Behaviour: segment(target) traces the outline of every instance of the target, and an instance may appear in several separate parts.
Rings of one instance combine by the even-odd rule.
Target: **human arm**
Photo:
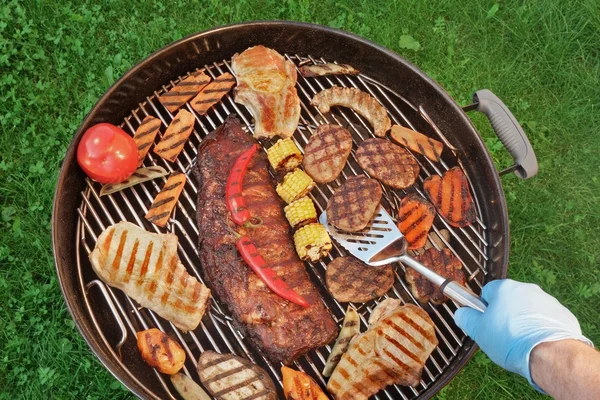
[[[532,379],[530,359],[532,350],[543,343],[555,342],[573,339],[580,341],[593,352],[592,343],[582,335],[580,327],[576,317],[553,297],[549,295],[536,285],[506,279],[489,282],[483,289],[482,298],[488,302],[488,307],[484,313],[468,308],[460,308],[455,314],[455,319],[458,326],[466,332],[495,363],[508,370],[519,374],[527,379],[531,385],[540,391],[540,386]]]
[[[541,343],[532,350],[530,358],[530,368],[533,381],[547,393],[558,400],[567,399],[574,399],[585,400],[600,399],[600,353],[581,341],[568,339],[560,341]]]

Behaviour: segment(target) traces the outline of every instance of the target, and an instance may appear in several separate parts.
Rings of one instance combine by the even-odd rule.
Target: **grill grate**
[[[164,392],[154,392],[140,381],[122,359],[122,352],[136,352],[135,333],[140,330],[156,327],[177,338],[188,355],[183,372],[197,381],[197,359],[202,351],[210,349],[220,352],[230,352],[246,357],[266,369],[281,388],[280,366],[272,364],[257,352],[233,325],[223,306],[213,298],[211,309],[195,331],[183,334],[171,324],[139,305],[121,292],[103,284],[91,271],[87,256],[94,247],[98,235],[109,225],[126,219],[152,232],[165,231],[144,220],[143,216],[165,180],[160,184],[155,180],[100,198],[99,193],[100,185],[87,179],[78,213],[77,271],[86,306],[102,340],[127,373],[156,398],[177,398],[168,378],[153,370]],[[309,104],[314,93],[335,85],[358,88],[371,94],[386,107],[393,122],[438,138],[451,150],[444,153],[444,158],[439,165],[418,154],[413,154],[422,169],[416,185],[406,191],[384,187],[384,204],[396,216],[400,200],[406,193],[414,191],[423,196],[422,181],[432,174],[440,175],[454,165],[462,165],[451,144],[421,106],[415,106],[395,92],[367,76],[361,74],[357,76],[335,76],[315,78],[298,77],[297,89],[301,102],[301,116],[294,140],[302,150],[318,124],[329,122],[346,126],[352,134],[355,145],[372,135],[370,125],[353,110],[335,108],[325,116]],[[377,399],[413,399],[425,393],[456,358],[465,338],[464,333],[453,323],[453,313],[458,305],[449,301],[440,306],[426,305],[425,309],[432,317],[440,344],[427,361],[420,384],[416,387],[391,386],[376,395]],[[472,226],[461,229],[450,226],[442,218],[437,218],[432,229],[461,262],[472,290],[480,292],[487,271],[488,247],[485,237],[486,226],[480,218]],[[188,103],[184,106],[196,116],[195,130],[175,164],[170,164],[149,152],[143,166],[159,165],[170,171],[183,171],[189,174],[194,163],[198,145],[207,134],[218,127],[230,113],[238,114],[249,133],[253,131],[252,118],[246,109],[236,104],[230,92],[205,116],[199,117]],[[203,282],[197,248],[198,231],[195,220],[197,188],[193,178],[188,180],[166,231],[177,234],[179,238],[178,253],[182,262],[190,273]],[[165,129],[173,117],[156,98],[178,82],[177,80],[155,92],[126,118],[121,126],[132,134],[145,116],[150,115],[160,118]],[[324,210],[328,198],[347,177],[364,173],[356,162],[354,148],[341,176],[330,185],[318,184],[311,193],[319,213]],[[321,291],[325,303],[340,325],[346,309],[326,293],[325,280],[326,262],[307,264],[309,273]],[[325,382],[320,373],[331,348],[327,346],[310,352],[295,362],[294,367],[308,373],[324,386]],[[396,280],[393,288],[384,298],[393,297],[419,305],[403,281],[404,267],[400,265],[395,268]],[[355,305],[361,316],[361,331],[366,330],[368,316],[382,298]],[[228,60],[201,68],[213,78],[225,72],[233,73]],[[296,65],[326,62],[322,59],[286,55]],[[98,321],[115,319],[120,337],[105,332],[107,325]],[[326,261],[347,253],[334,242],[334,248]],[[450,231],[450,239],[446,240],[440,233],[441,228]],[[107,304],[97,301],[99,293]]]

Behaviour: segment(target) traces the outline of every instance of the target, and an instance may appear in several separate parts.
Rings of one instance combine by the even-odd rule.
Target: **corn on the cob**
[[[268,159],[272,167],[276,170],[290,171],[299,166],[302,162],[302,154],[294,142],[290,137],[285,139],[281,139],[268,149],[267,153]]]
[[[303,260],[317,261],[328,254],[332,247],[332,242],[326,229],[322,224],[316,223],[311,223],[297,230],[294,235],[294,243],[299,257]]]
[[[288,204],[307,194],[315,185],[314,181],[301,169],[295,169],[295,170],[285,175],[283,182],[277,185],[276,190],[280,197]]]
[[[291,203],[287,206],[284,209],[285,214],[292,228],[300,227],[305,225],[311,223],[317,222],[317,215],[315,207],[313,201],[309,197],[305,196]]]

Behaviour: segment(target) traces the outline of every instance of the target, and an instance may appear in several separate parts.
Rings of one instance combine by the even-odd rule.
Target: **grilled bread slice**
[[[324,114],[330,111],[330,106],[341,106],[348,107],[352,109],[369,121],[373,128],[375,136],[384,137],[386,133],[391,127],[391,121],[387,114],[386,109],[371,95],[356,88],[339,87],[335,86],[321,91],[314,96],[311,101],[311,105],[316,106],[320,112]]]
[[[432,204],[420,196],[414,193],[408,195],[403,198],[400,205],[398,221],[398,227],[407,240],[409,250],[419,249],[425,246],[431,228],[436,214],[435,209]]]
[[[198,94],[212,79],[202,71],[195,71],[187,78],[181,81],[170,90],[159,97],[160,102],[172,113],[178,109],[190,99]]]
[[[432,175],[424,181],[423,187],[427,195],[442,217],[451,225],[455,227],[465,227],[470,225],[475,221],[477,216],[474,203],[466,176],[459,167],[450,168],[441,178],[437,175]]]
[[[438,343],[435,333],[433,322],[427,313],[415,305],[407,304],[387,313],[371,325],[368,330],[354,339],[351,343],[348,350],[342,357],[327,384],[327,390],[333,395],[336,400],[365,400],[387,386],[392,384],[409,385],[414,386],[419,383],[422,371],[427,359]]]
[[[373,138],[369,138],[361,143],[356,153],[356,158],[359,164],[369,175],[394,188],[402,189],[407,188],[413,185],[419,173],[419,167],[415,159],[404,149],[385,139]]]
[[[234,86],[236,81],[232,74],[224,73],[218,77],[204,88],[190,103],[193,109],[200,115],[205,115],[210,108],[219,101]]]
[[[153,234],[128,222],[120,222],[109,227],[99,236],[94,249],[90,254],[90,262],[95,272],[106,284],[118,288],[142,306],[150,309],[163,318],[170,321],[178,328],[184,331],[195,330],[209,303],[210,290],[188,274],[186,270],[177,257],[177,236],[172,234]]]
[[[394,273],[391,265],[386,265],[378,267],[372,267],[351,256],[338,257],[332,261],[327,265],[326,276],[326,284],[329,291],[336,300],[340,302],[365,302],[383,295],[391,288],[394,282]]]
[[[466,282],[460,261],[446,248],[440,251],[434,248],[429,248],[423,253],[414,258],[438,274],[446,278],[449,278],[464,286]],[[443,295],[439,289],[422,275],[410,268],[406,270],[405,278],[409,286],[411,291],[417,300],[422,303],[426,303],[430,301],[435,304],[441,304],[448,299]]]
[[[187,140],[192,132],[195,120],[193,114],[183,109],[177,115],[172,121],[159,143],[154,148],[153,152],[168,161],[175,162],[179,154],[184,147]]]
[[[164,227],[168,221],[171,214],[186,183],[186,175],[180,172],[171,175],[153,202],[145,216],[146,219],[158,226]]]
[[[433,161],[440,162],[443,149],[443,144],[420,133],[398,125],[393,125],[391,129],[390,137],[396,142],[405,146],[413,151],[423,155]]]
[[[313,77],[344,74],[349,75],[356,75],[360,72],[348,64],[340,64],[326,63],[324,64],[304,65],[299,68],[301,75],[305,77]]]
[[[322,183],[328,183],[336,179],[341,172],[352,149],[352,137],[348,130],[340,126],[327,124],[317,126],[316,132],[310,138],[304,150],[305,153],[303,163],[304,171],[317,182]]]
[[[263,369],[243,358],[230,354],[220,354],[213,351],[204,351],[201,355],[198,361],[198,372],[201,382],[216,399],[231,400],[257,400],[277,400],[277,394],[274,383]]]
[[[328,221],[341,230],[349,232],[353,232],[358,231],[366,227],[378,209],[382,196],[382,189],[378,182],[365,176],[351,177],[341,186],[337,189],[333,195],[329,198],[326,209]]]
[[[147,116],[142,121],[140,125],[136,130],[133,139],[138,149],[138,167],[142,164],[144,159],[155,139],[161,125],[161,121],[157,118],[151,116]]]

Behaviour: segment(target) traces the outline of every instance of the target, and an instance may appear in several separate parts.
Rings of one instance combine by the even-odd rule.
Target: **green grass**
[[[569,2],[561,0],[531,1],[484,1],[436,0],[427,2],[327,0],[312,2],[303,0],[227,1],[171,1],[153,2],[130,0],[58,4],[50,1],[23,0],[0,4],[0,335],[0,398],[63,399],[125,398],[132,397],[96,360],[78,333],[64,305],[55,274],[51,250],[50,217],[54,188],[61,161],[76,129],[88,111],[111,83],[150,53],[186,35],[218,25],[256,19],[284,19],[314,22],[352,31],[400,53],[438,81],[460,104],[468,104],[475,89],[489,88],[505,101],[525,128],[540,162],[540,175],[527,182],[508,175],[503,180],[511,222],[511,250],[510,277],[538,283],[577,314],[585,334],[600,344],[600,39],[600,8],[596,0]],[[439,399],[541,399],[522,379],[497,368],[480,352],[440,394]],[[500,169],[511,163],[483,116],[473,117]]]

